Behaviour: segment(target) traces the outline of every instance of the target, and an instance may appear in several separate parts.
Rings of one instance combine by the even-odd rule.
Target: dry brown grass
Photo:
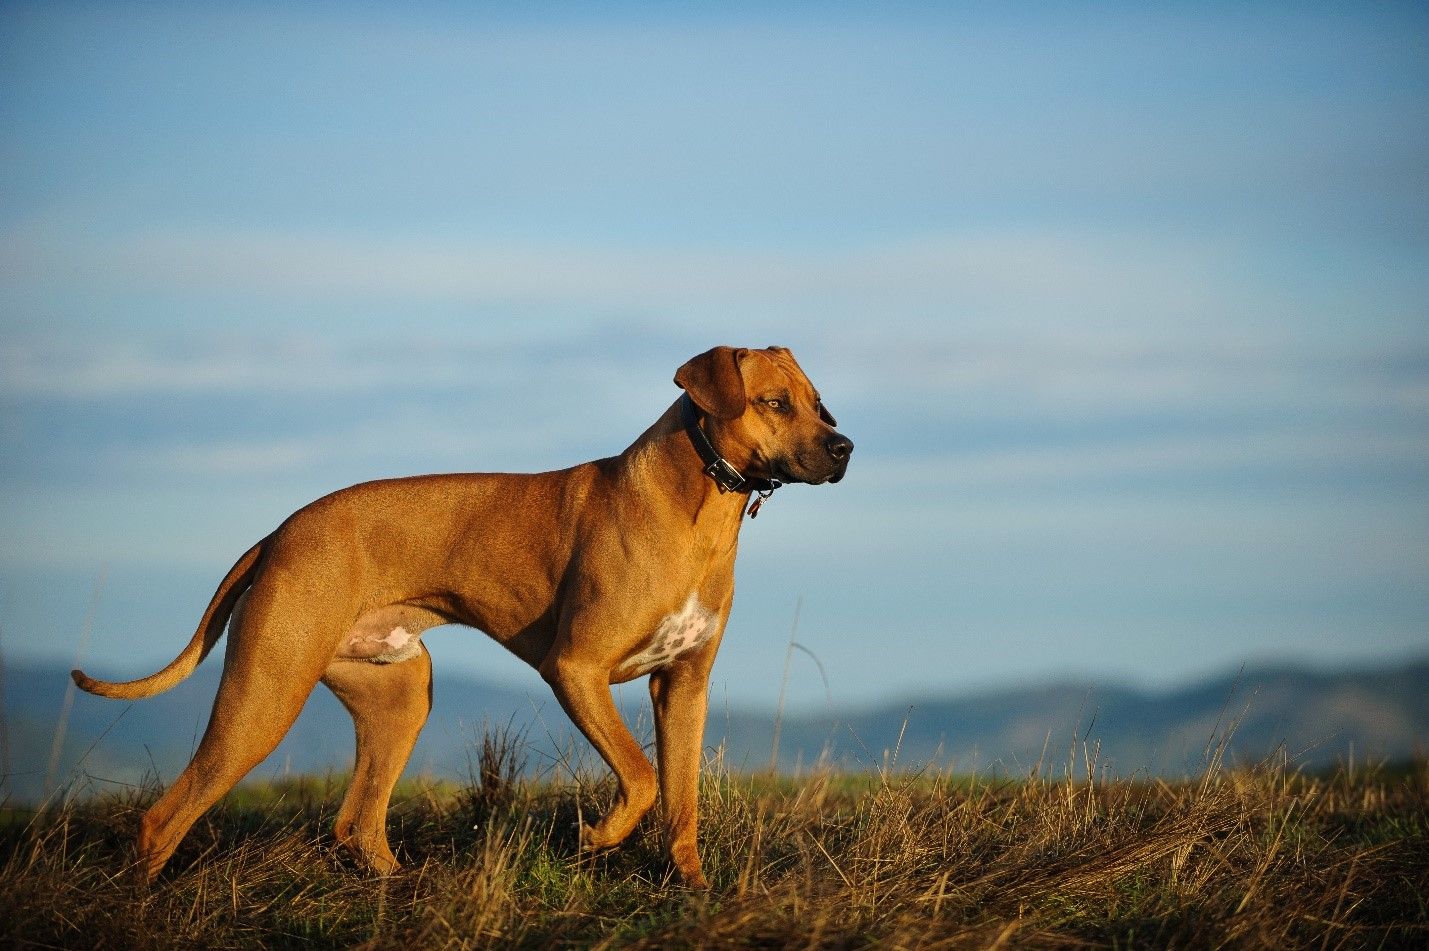
[[[928,948],[1055,947],[1420,948],[1429,944],[1429,774],[1423,764],[1394,773],[1361,770],[1317,778],[1270,766],[1241,771],[1210,769],[1197,780],[1174,783],[1079,777],[990,782],[946,775],[813,775],[796,780],[728,775],[715,763],[704,786],[702,841],[713,892],[695,895],[677,886],[647,821],[627,847],[593,859],[576,856],[575,822],[609,800],[607,782],[524,783],[514,779],[513,760],[499,745],[479,756],[472,786],[407,784],[394,810],[390,833],[408,868],[384,881],[352,869],[327,838],[340,790],[315,779],[243,788],[200,823],[154,888],[137,885],[125,864],[137,817],[152,792],[69,803],[38,819],[13,812],[0,833],[0,945],[8,947],[154,947],[357,946],[375,949],[498,947],[689,947]]]

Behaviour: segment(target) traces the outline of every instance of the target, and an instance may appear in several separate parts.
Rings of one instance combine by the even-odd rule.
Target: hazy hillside
[[[1240,761],[1256,760],[1283,744],[1292,761],[1316,768],[1351,756],[1401,758],[1429,749],[1429,665],[1429,660],[1396,667],[1327,673],[1288,668],[1260,668],[1163,693],[1077,683],[1048,684],[891,702],[884,706],[784,717],[778,762],[785,771],[809,765],[825,753],[844,768],[876,768],[901,738],[897,766],[913,770],[932,760],[964,770],[1018,773],[1029,771],[1046,749],[1046,763],[1059,769],[1073,744],[1100,742],[1100,762],[1115,774],[1179,775],[1196,769],[1218,722],[1239,719],[1229,753]],[[153,769],[167,782],[187,759],[205,724],[221,667],[211,664],[167,694],[135,703],[109,701],[79,693],[75,696],[57,777],[131,784]],[[471,740],[486,723],[511,726],[527,735],[528,769],[551,769],[563,750],[593,758],[538,678],[523,690],[437,672],[434,711],[408,770],[450,776],[465,776]],[[30,799],[42,793],[54,731],[69,677],[64,669],[10,667],[5,682],[9,794]],[[320,687],[290,736],[258,771],[260,775],[346,769],[353,753],[350,721],[335,699]],[[728,763],[736,769],[761,769],[769,763],[774,717],[771,711],[713,710],[706,734],[707,747],[725,744]],[[650,739],[648,712],[629,711],[639,736]]]
[[[1429,660],[1392,668],[1326,672],[1289,668],[1262,668],[1224,676],[1172,691],[1156,692],[1072,682],[988,691],[958,696],[917,698],[860,711],[786,719],[781,730],[780,765],[786,769],[827,746],[835,762],[876,767],[902,734],[897,765],[909,769],[933,759],[966,770],[1025,773],[1042,758],[1055,768],[1066,762],[1071,747],[1100,743],[1099,762],[1118,776],[1143,771],[1162,776],[1198,771],[1209,738],[1229,721],[1236,721],[1227,755],[1239,762],[1258,760],[1283,745],[1292,762],[1318,768],[1348,757],[1401,759],[1429,749]],[[737,748],[750,751],[753,763],[767,763],[772,731],[769,716],[730,718],[729,733],[742,739]]]

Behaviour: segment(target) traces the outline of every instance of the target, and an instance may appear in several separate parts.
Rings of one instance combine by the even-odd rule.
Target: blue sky
[[[96,575],[106,575],[86,664],[100,675],[143,674],[178,651],[228,564],[293,509],[328,490],[368,478],[430,471],[548,469],[620,451],[674,398],[673,368],[713,343],[792,346],[860,448],[843,485],[783,491],[743,534],[737,605],[716,672],[716,700],[772,702],[797,601],[800,640],[823,661],[835,699],[852,702],[1068,675],[1165,685],[1266,657],[1336,665],[1429,651],[1429,16],[1420,5],[721,4],[519,4],[494,14],[459,4],[7,4],[0,22],[0,637],[9,660],[71,660]],[[532,675],[480,637],[445,629],[428,636],[440,663],[533,685]],[[820,676],[800,654],[789,694],[800,705],[823,701]]]

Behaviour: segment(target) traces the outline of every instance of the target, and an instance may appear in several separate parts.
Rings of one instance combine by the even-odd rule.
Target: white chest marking
[[[658,625],[648,645],[641,651],[627,660],[627,664],[633,667],[638,675],[663,666],[685,651],[693,649],[705,643],[716,632],[718,621],[716,615],[699,603],[696,594],[692,592],[682,608],[678,611],[666,616]]]

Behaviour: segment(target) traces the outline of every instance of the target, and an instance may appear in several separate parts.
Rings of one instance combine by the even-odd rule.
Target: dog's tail
[[[90,678],[77,668],[70,674],[77,686],[90,693],[115,699],[136,699],[151,696],[171,688],[191,674],[208,654],[223,632],[238,599],[253,579],[265,539],[252,547],[239,559],[220,584],[188,645],[167,667],[148,677],[128,682],[110,682]]]

